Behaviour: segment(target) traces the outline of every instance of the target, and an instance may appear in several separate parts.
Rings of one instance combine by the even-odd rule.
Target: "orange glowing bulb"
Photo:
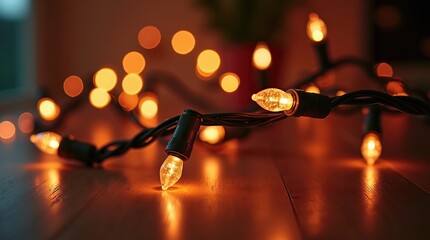
[[[98,88],[102,88],[106,90],[107,91],[111,91],[116,85],[117,81],[117,77],[116,73],[113,69],[107,68],[103,68],[96,72],[96,74],[94,76],[94,85]]]
[[[363,157],[366,161],[368,165],[373,165],[380,156],[382,151],[382,145],[379,137],[377,133],[370,132],[365,135],[362,142],[361,148],[361,152]]]
[[[97,108],[103,108],[108,105],[111,99],[111,97],[107,91],[105,89],[101,88],[96,88],[92,90],[89,95],[89,98],[91,105]]]
[[[131,73],[132,74],[127,74],[124,78],[122,84],[123,91],[130,95],[138,94],[142,89],[143,87],[143,81],[140,75]]]
[[[30,141],[43,152],[49,154],[57,154],[57,153],[62,137],[57,134],[53,132],[42,132],[40,133],[31,135],[30,137]]]
[[[12,139],[15,135],[16,130],[15,126],[12,122],[8,121],[4,121],[0,123],[0,139],[8,140]]]
[[[45,120],[50,121],[55,119],[59,116],[60,112],[60,108],[59,107],[52,99],[48,98],[43,98],[39,100],[37,105],[40,116]]]
[[[307,32],[308,36],[311,40],[315,42],[319,42],[323,41],[326,37],[327,33],[327,28],[325,24],[319,17],[316,13],[311,13],[309,16],[309,20],[307,24]]]
[[[232,93],[236,91],[239,87],[240,83],[240,79],[238,75],[237,75],[233,73],[229,72],[222,75],[221,76],[219,82],[220,85],[223,90],[228,93]]]
[[[386,88],[387,92],[391,95],[396,96],[408,96],[408,95],[405,90],[404,84],[402,82],[398,81],[391,81],[387,83]]]
[[[183,160],[177,157],[170,155],[169,155],[163,163],[160,169],[160,180],[162,187],[163,190],[166,190],[172,186],[181,178],[183,169]]]
[[[305,90],[307,92],[313,93],[320,94],[320,89],[316,86],[312,84],[308,86]]]
[[[123,59],[123,67],[126,73],[133,73],[137,74],[141,73],[144,69],[146,64],[146,61],[144,57],[141,53],[134,51],[133,51],[126,54]]]
[[[192,33],[189,32],[184,30],[181,30],[174,34],[172,38],[171,43],[173,49],[176,53],[184,55],[189,53],[194,49],[195,43],[195,39]]]
[[[393,69],[391,65],[385,62],[380,62],[382,63],[377,64],[375,68],[377,75],[377,76],[382,77],[393,77]]]
[[[142,117],[148,119],[154,118],[157,115],[158,111],[158,100],[155,94],[149,92],[145,92],[147,93],[144,93],[140,101],[139,106],[139,111]]]
[[[252,95],[252,100],[256,102],[257,104],[263,108],[268,111],[275,112],[284,111],[288,111],[292,109],[294,105],[294,98],[292,94],[279,89],[273,88],[267,88],[257,93]]]
[[[82,79],[79,77],[74,75],[70,75],[72,76],[67,77],[64,82],[63,85],[64,92],[69,96],[71,97],[75,97],[79,95],[83,90],[84,87]]]
[[[345,94],[346,94],[346,92],[342,90],[339,90],[336,92],[336,96],[341,96]]]
[[[122,108],[126,111],[131,111],[136,108],[136,107],[138,103],[138,96],[136,95],[130,95],[124,92],[123,92],[119,95],[118,100],[118,101]]]
[[[221,60],[219,55],[216,51],[209,49],[201,52],[198,56],[197,60],[197,64],[196,66],[199,72],[201,72],[203,76],[206,75],[211,75],[216,72],[219,68],[221,63]]]
[[[141,29],[138,34],[138,39],[139,43],[143,48],[148,49],[152,49],[158,46],[161,40],[161,34],[158,28],[154,26],[146,26]]]
[[[221,142],[223,139],[225,135],[225,130],[223,126],[209,126],[205,127],[202,127],[200,132],[199,135],[200,140],[211,144],[215,144]]]
[[[272,57],[269,49],[266,43],[258,43],[256,47],[253,54],[253,65],[259,70],[263,70],[267,69],[270,65],[272,60]]]
[[[18,119],[18,126],[22,133],[29,133],[33,131],[34,129],[34,119],[32,114],[28,112],[25,112],[21,114]]]

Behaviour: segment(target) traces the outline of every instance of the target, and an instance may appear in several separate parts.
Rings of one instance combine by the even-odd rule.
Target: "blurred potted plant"
[[[219,31],[225,38],[228,42],[243,43],[253,43],[261,41],[272,43],[277,38],[278,38],[284,22],[284,17],[288,8],[294,0],[198,0],[208,11],[211,27]]]
[[[209,18],[209,26],[219,32],[224,38],[225,42],[221,48],[222,68],[223,72],[230,71],[235,72],[241,79],[241,85],[236,93],[239,107],[244,107],[250,100],[249,96],[260,88],[260,84],[258,84],[258,75],[252,65],[252,55],[258,42],[264,42],[268,45],[272,55],[272,63],[268,70],[268,84],[275,86],[279,85],[279,70],[284,66],[283,59],[283,37],[282,30],[285,19],[285,15],[288,9],[295,0],[197,0],[201,5],[207,9]]]

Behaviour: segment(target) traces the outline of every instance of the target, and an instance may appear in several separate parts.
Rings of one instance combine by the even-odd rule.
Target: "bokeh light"
[[[48,98],[43,98],[38,101],[37,108],[40,115],[44,120],[50,121],[55,119],[59,116],[60,112],[60,108],[59,107],[52,99]]]
[[[83,82],[81,78],[75,75],[70,75],[72,76],[67,77],[64,82],[63,85],[64,92],[69,96],[71,97],[75,97],[81,94],[83,90],[84,87]]]
[[[203,51],[198,55],[197,62],[197,68],[198,72],[202,74],[202,76],[212,75],[214,73],[219,69],[221,62],[221,60],[219,54],[215,51],[211,49],[208,49]]]
[[[158,111],[158,99],[155,94],[154,94],[150,92],[145,92],[142,96],[140,101],[139,104],[139,111],[141,116],[148,119],[153,118],[157,115]]]
[[[102,88],[108,91],[112,90],[116,85],[117,81],[117,75],[113,69],[109,68],[103,68],[96,72],[96,74],[94,76],[94,85],[98,88]]]
[[[200,140],[211,144],[214,144],[218,143],[224,139],[225,134],[225,130],[223,126],[204,126],[202,127],[201,127],[199,135]]]
[[[315,42],[320,42],[324,40],[327,34],[327,28],[324,22],[319,18],[318,14],[314,13],[310,13],[309,18],[307,25],[307,34],[310,39]]]
[[[15,135],[16,130],[15,126],[12,122],[5,120],[7,121],[2,121],[0,124],[0,138],[3,140],[8,140],[12,139]]]
[[[183,54],[184,55],[189,53],[194,49],[195,43],[195,39],[192,33],[188,31],[184,30],[183,30],[176,32],[172,38],[171,42],[173,50],[177,53],[179,54]]]
[[[90,92],[89,97],[89,98],[91,105],[97,108],[103,108],[108,105],[111,99],[111,97],[107,91],[103,88],[95,88]]]
[[[386,88],[388,94],[395,96],[408,96],[408,94],[406,93],[404,84],[400,81],[391,81],[387,83]]]
[[[138,74],[142,72],[144,70],[146,63],[144,56],[138,52],[134,51],[127,53],[124,57],[122,62],[125,72],[129,73],[133,73]]]
[[[119,97],[118,100],[123,109],[127,111],[131,111],[136,108],[137,105],[139,100],[137,95],[131,95],[124,92],[122,92]]]
[[[124,78],[122,84],[123,91],[130,95],[134,95],[139,93],[141,90],[143,86],[143,81],[140,75],[134,74],[127,74]]]
[[[154,26],[146,26],[141,29],[138,34],[138,39],[139,43],[143,48],[148,49],[152,49],[156,47],[157,47],[161,40],[161,34],[158,28]]]
[[[305,90],[306,92],[319,94],[320,93],[320,89],[316,86],[312,84],[308,86]]]
[[[339,90],[336,92],[336,96],[341,96],[345,94],[346,94],[346,92],[342,90]]]
[[[253,64],[256,68],[260,70],[264,70],[266,69],[270,66],[272,59],[270,51],[266,43],[258,43],[256,47],[253,54]]]
[[[393,77],[393,69],[391,65],[385,62],[382,62],[376,65],[376,70],[377,76],[384,77]]]
[[[236,91],[238,88],[240,84],[240,78],[236,74],[229,72],[222,75],[221,76],[219,82],[221,87],[224,91],[228,93],[232,93]]]
[[[34,118],[32,114],[28,112],[25,112],[21,114],[18,119],[18,126],[21,132],[24,133],[31,133],[34,129]]]

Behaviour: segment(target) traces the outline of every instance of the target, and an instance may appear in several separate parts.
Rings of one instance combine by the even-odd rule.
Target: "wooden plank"
[[[301,119],[288,122],[281,128],[274,130],[280,135],[289,133],[295,140],[294,144],[274,153],[278,166],[292,199],[305,238],[328,239],[380,239],[401,238],[428,239],[430,235],[428,224],[430,217],[430,195],[421,188],[400,174],[388,164],[384,160],[372,167],[366,166],[358,154],[355,158],[352,153],[359,151],[350,146],[352,142],[360,143],[358,136],[356,140],[348,141],[344,140],[350,137],[340,137],[344,128],[350,129],[358,124],[359,120],[348,120],[343,117],[333,117],[324,122],[311,120],[308,128],[319,129],[306,137],[302,136],[300,128],[294,132],[287,130],[308,123],[300,123]],[[356,129],[349,133],[360,133]]]
[[[301,237],[289,197],[286,192],[281,178],[267,148],[254,138],[239,146],[235,141],[219,149],[211,150],[199,144],[196,145],[192,157],[185,165],[183,177],[177,186],[168,191],[160,191],[159,168],[165,157],[164,144],[155,144],[142,150],[133,150],[122,156],[108,161],[103,165],[103,169],[91,169],[68,166],[58,162],[58,157],[38,153],[28,142],[22,150],[33,149],[27,157],[15,162],[13,158],[18,152],[16,148],[8,157],[8,168],[1,168],[0,189],[0,212],[1,220],[0,239],[51,238],[73,239],[98,238],[116,239],[121,238],[215,239],[236,238],[259,239],[297,239]],[[65,134],[73,133],[78,139],[96,143],[101,145],[117,138],[129,138],[137,131],[136,127],[115,116],[109,111],[100,111],[96,118],[82,119],[91,109],[83,107],[79,116],[71,114],[60,133]],[[14,143],[21,144],[21,140]]]
[[[96,197],[73,223],[58,236],[64,239],[89,238],[128,239],[132,238],[163,239],[229,239],[235,238],[244,239],[298,239],[300,235],[288,196],[272,160],[264,158],[270,154],[262,149],[237,149],[237,146],[226,146],[232,148],[224,152],[210,152],[196,145],[192,158],[186,163],[183,176],[179,183],[172,190],[161,191],[159,187],[158,169],[165,157],[161,147],[157,149],[156,165],[146,168],[130,168],[126,166],[121,167],[113,165],[109,166],[109,170],[116,170],[124,174],[127,180],[114,182],[106,192]]]

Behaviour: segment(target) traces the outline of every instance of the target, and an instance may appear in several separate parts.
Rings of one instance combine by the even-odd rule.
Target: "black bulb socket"
[[[185,161],[190,157],[194,143],[196,138],[202,121],[202,117],[199,113],[192,110],[186,109],[180,117],[178,121],[177,125],[172,137],[169,141],[164,151],[169,155],[173,155]]]
[[[365,124],[364,129],[365,133],[374,132],[380,134],[381,134],[380,115],[380,110],[378,106],[370,106],[368,109],[368,113],[365,117]]]
[[[302,116],[321,119],[326,118],[329,114],[331,110],[331,101],[330,97],[320,94],[312,93],[297,89],[290,89],[286,92],[292,94],[293,98],[293,105],[290,110],[283,111],[287,116],[291,116],[298,117]]]
[[[68,159],[72,159],[77,160],[89,166],[93,164],[95,158],[96,148],[94,145],[82,142],[76,140],[71,137],[62,137],[62,140],[59,145],[58,151],[58,155],[61,157]]]

